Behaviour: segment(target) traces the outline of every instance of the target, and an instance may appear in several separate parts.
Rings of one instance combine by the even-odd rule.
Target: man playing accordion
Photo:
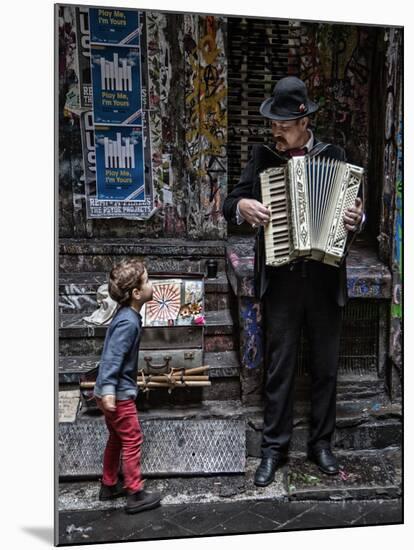
[[[255,280],[256,294],[262,302],[266,376],[265,387],[265,404],[261,462],[255,474],[255,485],[266,486],[274,480],[275,472],[286,461],[293,423],[293,388],[297,352],[302,327],[306,328],[310,349],[311,403],[310,433],[308,443],[308,456],[325,474],[337,474],[339,470],[337,461],[331,449],[331,441],[335,426],[336,412],[336,385],[342,310],[347,300],[347,289],[345,260],[338,267],[305,258],[277,267],[266,265],[264,237],[264,227],[269,223],[271,211],[262,203],[260,173],[269,168],[283,166],[291,157],[303,155],[345,161],[345,151],[340,147],[319,141],[309,128],[309,117],[318,110],[318,105],[309,99],[304,82],[295,77],[286,77],[277,82],[272,96],[263,102],[260,108],[261,115],[271,120],[274,144],[253,146],[249,160],[241,175],[239,182],[225,200],[223,210],[226,221],[240,224],[246,222],[257,229],[255,248]],[[354,205],[344,211],[343,222],[349,232],[360,231],[363,221],[363,208],[361,199],[357,198]]]

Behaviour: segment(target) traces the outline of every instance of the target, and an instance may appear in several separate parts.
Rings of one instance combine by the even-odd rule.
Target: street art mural
[[[149,85],[141,85],[142,104],[147,106],[149,133],[144,150],[150,151],[151,156],[149,162],[153,184],[153,209],[147,222],[115,220],[118,210],[110,211],[115,217],[110,223],[103,219],[92,219],[87,196],[98,191],[96,184],[96,142],[93,130],[91,92],[89,8],[83,7],[61,6],[59,22],[59,52],[60,102],[64,102],[64,109],[59,112],[66,120],[60,125],[62,152],[70,145],[72,152],[68,167],[60,162],[61,180],[65,169],[67,192],[62,193],[62,204],[70,203],[70,209],[61,207],[61,213],[66,219],[61,228],[61,236],[111,236],[144,235],[207,238],[223,237],[226,233],[220,206],[227,191],[227,110],[227,80],[225,46],[225,18],[192,16],[196,39],[192,48],[188,49],[190,32],[186,28],[190,16],[145,12],[145,26],[147,50],[145,60]],[[109,72],[115,62],[113,54],[105,63]],[[108,136],[108,144],[117,143],[116,134]],[[125,39],[132,45],[139,39],[128,35]],[[96,14],[94,10],[92,29],[96,36]],[[121,131],[121,149],[128,146]],[[142,200],[138,187],[132,199]],[[184,155],[186,139],[189,139],[188,155]],[[104,217],[100,213],[96,211],[96,218]],[[70,186],[66,177],[71,173]],[[190,62],[190,72],[184,70]],[[105,194],[109,197],[109,192],[105,187]]]
[[[397,368],[400,377],[401,377],[402,361],[402,297],[403,293],[402,268],[402,206],[403,192],[402,169],[402,127],[401,96],[398,110],[399,114],[399,123],[396,138],[397,151],[396,182],[394,205],[394,219],[393,228],[392,259],[391,267],[392,269],[392,282],[393,286],[391,310],[390,345],[390,356],[393,363]]]
[[[388,29],[385,34],[386,50],[386,70],[385,75],[386,97],[383,166],[383,190],[380,225],[379,246],[380,258],[390,266],[392,275],[392,293],[389,354],[393,365],[400,371],[402,366],[402,260],[401,254],[402,248],[402,194],[403,190],[402,175],[402,93],[400,82],[401,78],[401,68],[400,63],[402,48],[402,31],[397,29]]]
[[[365,202],[369,202],[370,186],[376,186],[375,192],[381,202],[377,232],[379,258],[392,270],[392,298],[389,354],[395,364],[401,366],[401,213],[402,189],[401,167],[402,159],[402,125],[400,107],[401,95],[400,84],[402,31],[394,28],[385,29],[378,35],[378,29],[368,27],[290,22],[289,74],[298,74],[306,81],[310,94],[320,104],[321,109],[315,116],[315,127],[322,138],[337,143],[345,148],[349,161],[368,167],[372,157],[380,154],[377,171],[367,170],[368,180],[364,182]],[[381,122],[370,120],[370,101],[372,90],[379,90],[385,97],[378,102],[378,106],[384,105],[384,139],[382,144],[379,136],[369,136],[372,129],[381,128]],[[385,45],[385,71],[383,64],[377,68],[385,74],[373,73],[374,50],[379,46],[378,36]]]
[[[186,190],[183,184],[183,167],[184,129],[183,118],[184,102],[183,97],[184,79],[183,72],[184,62],[179,49],[182,33],[182,17],[178,15],[168,15],[156,12],[147,12],[149,43],[149,58],[150,80],[149,96],[153,151],[153,165],[156,173],[158,196],[159,213],[163,221],[163,236],[183,237],[186,233]]]
[[[84,208],[85,184],[82,165],[82,153],[79,114],[79,106],[81,99],[79,93],[79,66],[77,60],[76,7],[72,6],[64,7],[60,6],[57,19],[58,33],[58,87],[59,91],[58,102],[59,134],[58,138],[59,148],[59,228],[61,236],[76,236],[86,233],[86,223],[78,213]]]
[[[375,31],[367,27],[336,24],[315,24],[302,23],[298,25],[292,22],[290,30],[292,37],[290,52],[290,70],[297,73],[307,84],[310,96],[320,104],[320,111],[316,113],[314,123],[320,136],[345,148],[349,158],[354,163],[367,166],[368,160],[369,106],[369,98],[372,58],[375,45]],[[358,128],[358,132],[353,132],[352,128]]]
[[[185,100],[186,112],[186,150],[187,178],[190,196],[194,198],[189,205],[188,229],[191,236],[197,237],[205,231],[217,238],[225,236],[225,226],[221,211],[221,207],[227,188],[227,90],[226,77],[227,67],[224,46],[226,28],[225,19],[221,17],[209,16],[204,17],[187,15],[184,22],[184,51],[186,66]]]

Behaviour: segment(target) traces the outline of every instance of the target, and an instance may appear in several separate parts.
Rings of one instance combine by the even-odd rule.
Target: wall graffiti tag
[[[200,201],[189,213],[189,231],[195,236],[208,229],[208,233],[223,236],[225,231],[221,208],[227,186],[227,66],[224,48],[225,22],[224,18],[209,16],[203,17],[185,16],[184,44],[186,63],[186,153],[190,193],[199,195]]]

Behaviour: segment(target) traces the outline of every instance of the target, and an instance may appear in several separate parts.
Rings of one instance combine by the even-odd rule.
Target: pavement
[[[105,542],[138,541],[269,532],[396,524],[403,523],[401,491],[400,451],[389,450],[384,452],[339,454],[341,469],[339,476],[328,476],[319,472],[316,466],[298,456],[290,458],[288,464],[277,472],[274,483],[265,488],[256,488],[253,483],[253,475],[259,461],[249,457],[245,475],[224,476],[147,478],[146,490],[162,492],[162,500],[159,508],[132,515],[124,513],[125,497],[111,502],[98,501],[99,481],[76,481],[60,483],[58,500],[60,545],[88,544]]]
[[[59,540],[61,545],[73,545],[108,542],[161,540],[160,539],[259,533],[358,526],[399,524],[403,521],[401,499],[385,500],[307,501],[246,501],[219,503],[161,505],[159,508],[132,515],[126,514],[123,509],[68,511],[59,513]]]

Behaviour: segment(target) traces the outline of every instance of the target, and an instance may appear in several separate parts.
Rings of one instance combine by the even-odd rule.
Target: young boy
[[[108,289],[110,296],[121,305],[107,330],[97,378],[94,393],[98,406],[104,414],[109,436],[104,454],[103,475],[99,497],[100,500],[108,500],[127,495],[126,513],[134,513],[160,506],[161,496],[157,493],[149,493],[144,490],[140,464],[141,448],[143,437],[136,410],[138,356],[142,322],[140,310],[144,303],[152,299],[152,287],[144,264],[140,261],[132,259],[120,262],[111,270]],[[123,462],[124,488],[118,478],[121,450]]]

